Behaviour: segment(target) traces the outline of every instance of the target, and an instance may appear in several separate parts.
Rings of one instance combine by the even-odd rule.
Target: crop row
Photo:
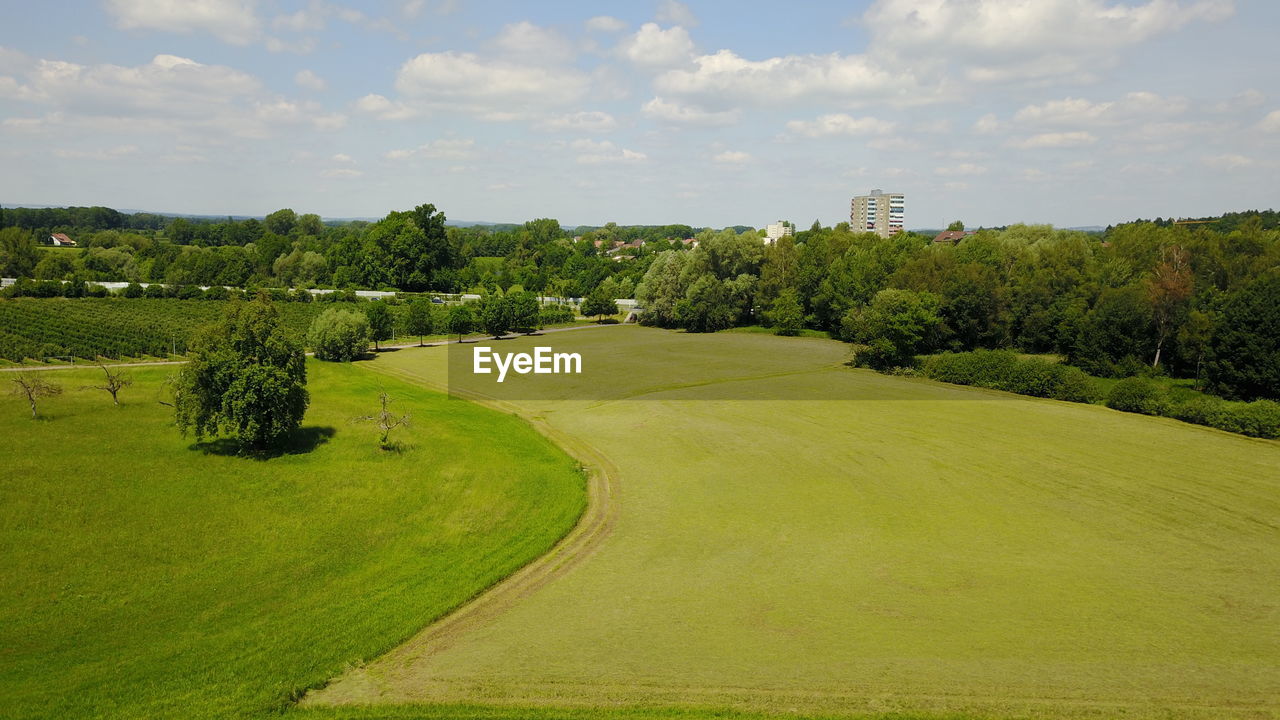
[[[111,298],[105,299],[19,298],[0,301],[0,358],[11,361],[62,356],[89,358],[100,356],[115,358],[184,353],[195,329],[220,317],[226,302]],[[277,304],[286,332],[295,340],[301,340],[312,320],[323,308],[314,304]]]

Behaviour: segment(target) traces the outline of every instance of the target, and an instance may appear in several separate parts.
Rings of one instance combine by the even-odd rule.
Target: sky
[[[517,222],[551,216],[567,226],[618,224],[763,225],[785,218],[802,227],[848,221],[850,198],[874,188],[906,194],[906,227],[937,228],[959,218],[970,227],[1028,222],[1070,227],[1274,207],[1280,173],[1280,4],[1265,0],[878,0],[874,2],[634,1],[623,2],[412,0],[108,0],[45,2],[0,0],[0,204],[98,205],[174,213],[260,215],[284,207],[329,217],[376,217],[430,202],[455,221]]]

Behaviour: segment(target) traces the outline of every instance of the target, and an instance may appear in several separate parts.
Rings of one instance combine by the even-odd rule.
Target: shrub
[[[1227,403],[1220,398],[1209,396],[1200,396],[1175,405],[1169,409],[1169,416],[1185,422],[1223,429],[1227,425],[1226,418],[1230,411]]]
[[[1200,396],[1172,407],[1169,412],[1170,416],[1186,422],[1207,426],[1230,432],[1256,437],[1272,439],[1280,438],[1280,403],[1264,400],[1247,403],[1243,402],[1229,402],[1213,396]]]
[[[1009,350],[978,350],[964,353],[946,353],[927,357],[923,361],[923,371],[926,376],[939,381],[975,386],[1064,401],[1089,403],[1097,399],[1098,393],[1092,378],[1079,369],[1041,358],[1023,358]]]
[[[105,298],[110,294],[107,288],[98,284],[87,284],[85,290],[85,296],[95,298]]]
[[[1273,439],[1280,438],[1280,403],[1268,400],[1260,400],[1247,403],[1231,403],[1219,428],[1248,436]]]
[[[323,311],[313,322],[308,333],[308,343],[312,348],[317,359],[344,362],[360,357],[366,351],[370,336],[369,320],[365,314],[357,310],[339,307],[330,307]]]
[[[159,284],[153,283],[146,286],[143,297],[151,299],[161,299],[166,297],[165,288]]]
[[[184,285],[178,287],[175,296],[179,299],[188,300],[195,299],[199,299],[203,297],[205,292],[199,286],[193,285]]]
[[[1057,400],[1082,403],[1093,403],[1099,399],[1100,393],[1094,379],[1082,370],[1072,366],[1058,365],[1057,376],[1058,381],[1053,394],[1049,396]]]
[[[131,282],[124,288],[122,293],[125,298],[141,298],[144,294],[144,289],[138,282]]]
[[[202,298],[206,300],[228,300],[230,295],[226,287],[214,285],[216,286],[211,286],[202,293]]]
[[[1170,409],[1168,398],[1164,391],[1150,379],[1139,377],[1129,377],[1118,382],[1110,391],[1106,400],[1107,407],[1118,410],[1155,416],[1167,414]]]
[[[576,316],[572,307],[566,304],[557,304],[545,306],[540,310],[540,320],[541,324],[546,325],[569,323],[573,322]]]

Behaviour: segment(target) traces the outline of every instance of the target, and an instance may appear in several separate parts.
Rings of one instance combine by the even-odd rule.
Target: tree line
[[[910,366],[918,354],[986,348],[1057,354],[1091,373],[1115,378],[1154,372],[1202,380],[1209,389],[1232,398],[1278,397],[1280,384],[1280,232],[1255,215],[1226,232],[1199,225],[1122,224],[1101,235],[1019,224],[1002,230],[982,230],[953,244],[906,232],[889,238],[819,225],[765,247],[754,233],[723,231],[706,238],[693,252],[658,254],[637,288],[636,298],[644,308],[643,323],[702,332],[751,322],[775,327],[785,335],[807,326],[858,345],[860,363],[879,368]]]

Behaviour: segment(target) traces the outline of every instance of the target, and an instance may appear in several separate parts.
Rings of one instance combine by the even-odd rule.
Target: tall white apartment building
[[[868,195],[856,196],[851,200],[850,226],[854,232],[875,232],[883,238],[904,231],[904,216],[905,196],[900,193],[884,193],[878,189],[872,189]]]
[[[765,244],[772,245],[776,243],[779,238],[786,236],[794,236],[795,230],[794,225],[787,221],[779,220],[777,223],[766,226],[766,235]]]

